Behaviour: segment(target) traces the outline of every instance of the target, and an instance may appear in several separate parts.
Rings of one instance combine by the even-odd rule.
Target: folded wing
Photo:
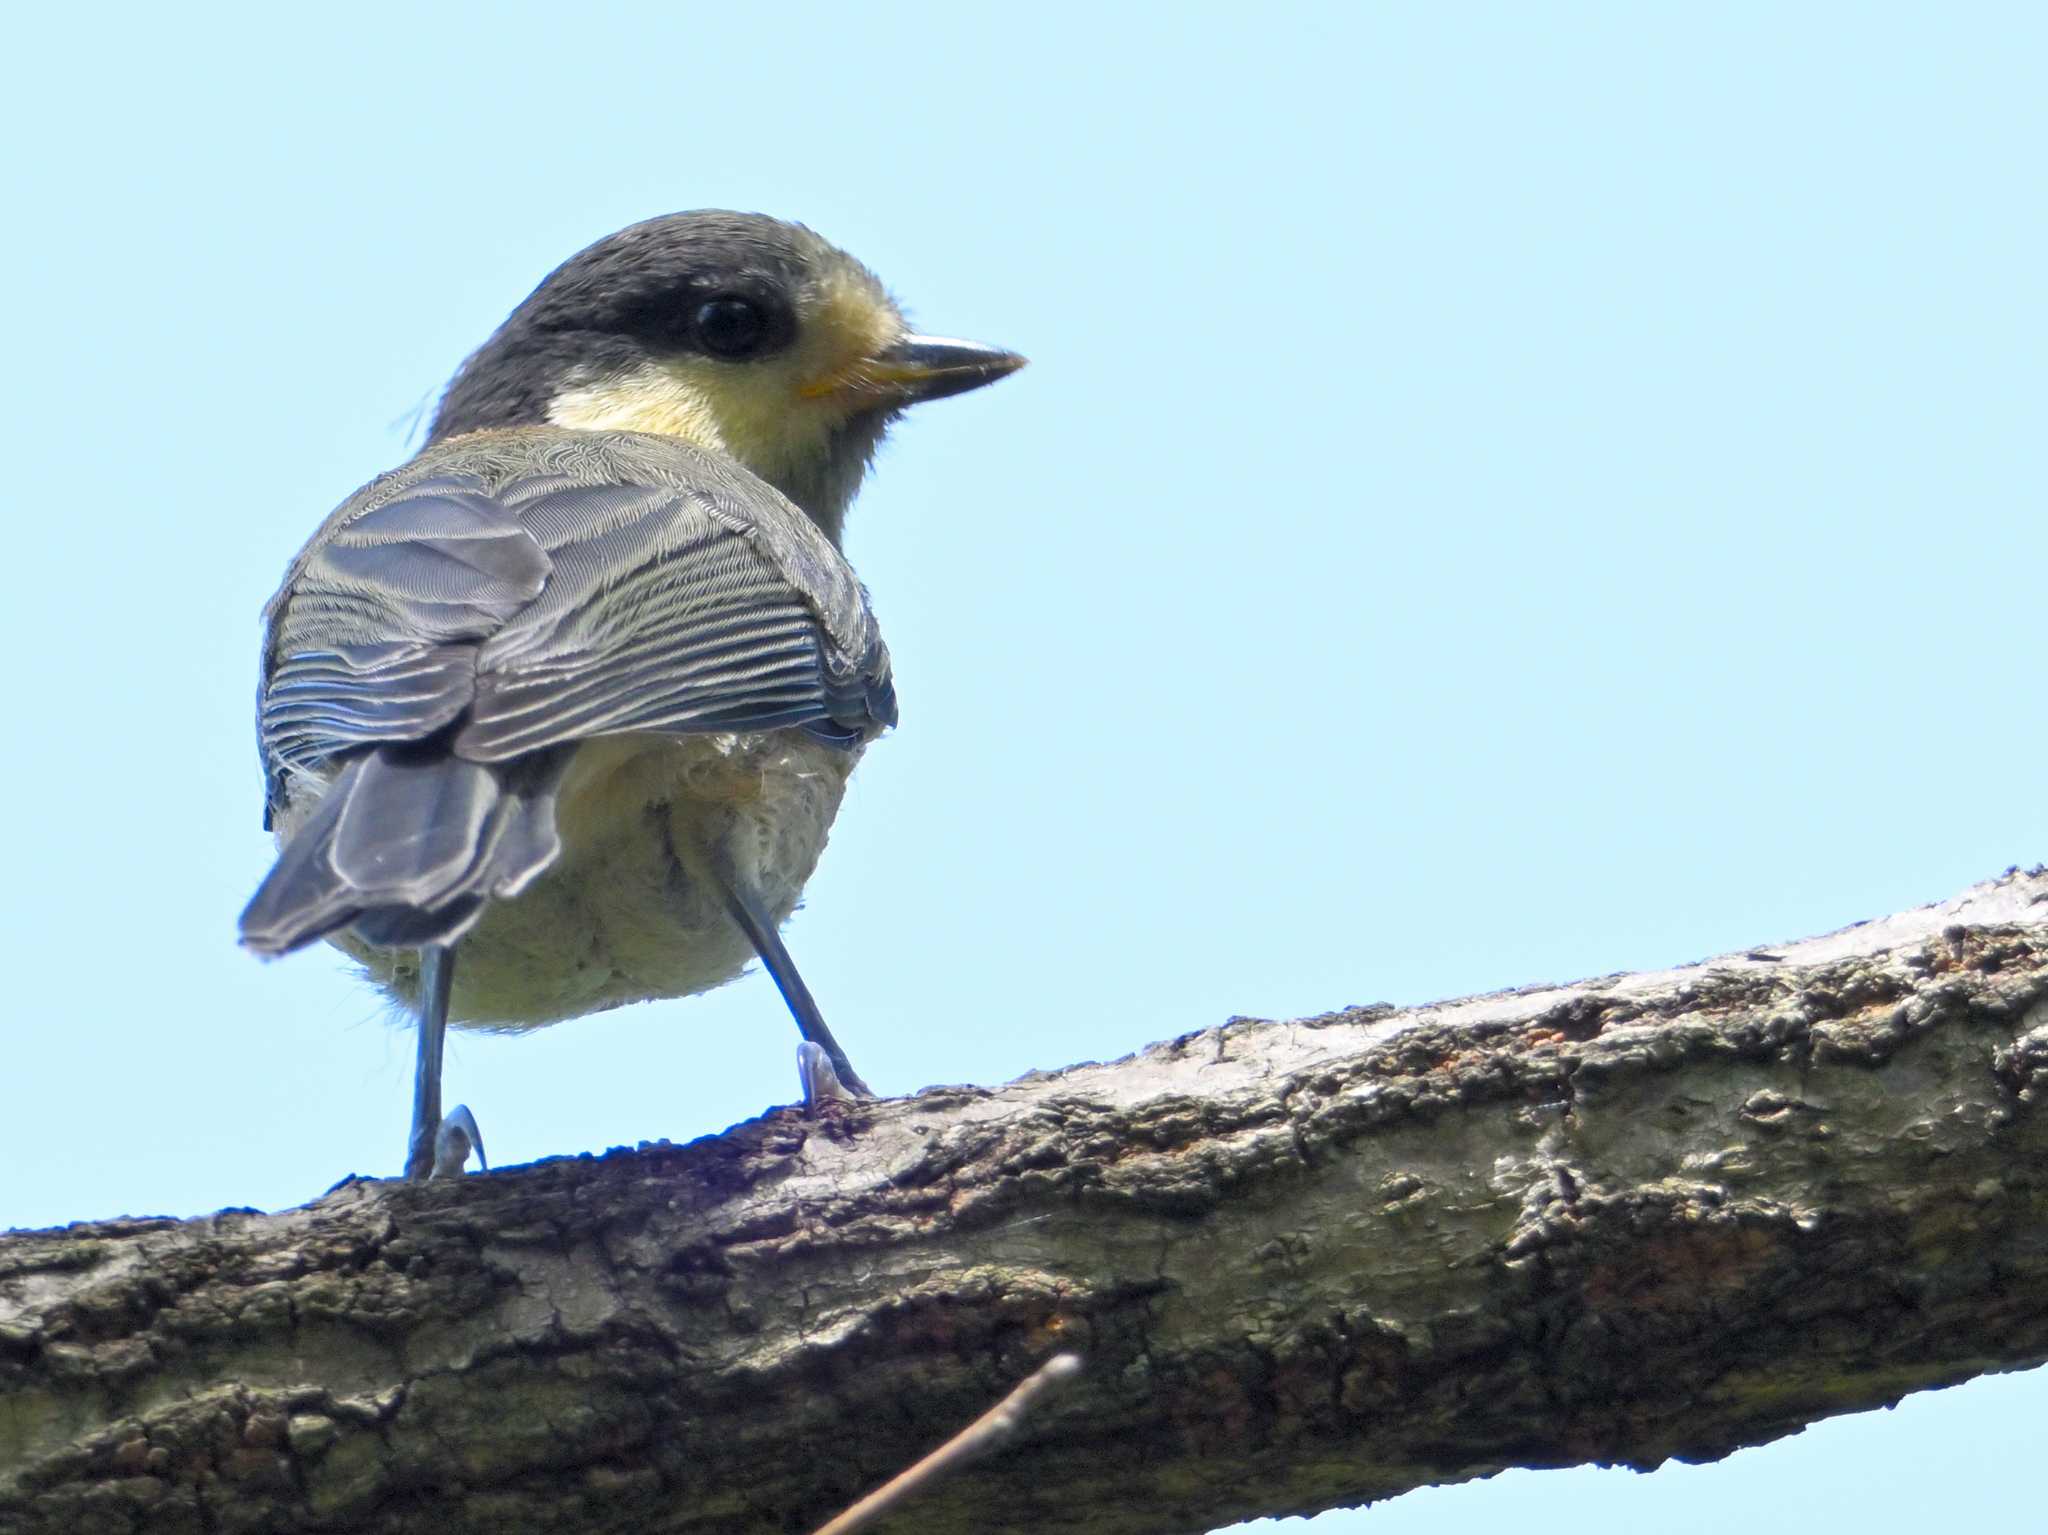
[[[706,464],[701,475],[642,485],[537,472],[490,485],[479,475],[444,474],[409,485],[358,515],[342,514],[303,556],[270,610],[270,643],[258,725],[275,811],[298,774],[331,779],[330,798],[299,829],[243,918],[245,943],[280,953],[350,924],[368,941],[406,946],[454,940],[493,898],[521,889],[560,851],[553,832],[553,788],[577,742],[625,732],[696,733],[794,727],[851,747],[896,721],[887,652],[853,572],[812,523],[770,490]]]

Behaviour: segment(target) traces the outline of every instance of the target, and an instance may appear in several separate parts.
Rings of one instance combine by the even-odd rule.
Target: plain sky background
[[[856,1062],[885,1093],[1109,1057],[1237,1013],[1281,1016],[1678,962],[1932,901],[2048,850],[2044,711],[2044,12],[2038,6],[1720,5],[558,7],[23,10],[10,24],[5,166],[6,708],[0,1225],[305,1201],[347,1172],[390,1173],[402,1156],[412,1043],[328,950],[265,966],[235,948],[232,920],[270,860],[250,731],[259,606],[326,509],[409,451],[415,419],[459,360],[550,267],[590,240],[652,213],[721,204],[802,218],[876,268],[925,327],[1015,346],[1035,365],[994,390],[923,409],[887,448],[848,537],[896,656],[904,725],[868,755],[789,941]],[[2029,1522],[2048,1378],[2036,1372],[1925,1397],[1701,1469],[1520,1474],[1322,1520],[1315,1531],[1908,1530]],[[793,1030],[765,978],[705,998],[635,1008],[523,1039],[455,1038],[446,1077],[502,1162],[710,1132],[793,1096]]]

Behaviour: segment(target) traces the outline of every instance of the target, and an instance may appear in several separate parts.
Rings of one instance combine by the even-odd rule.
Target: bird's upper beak
[[[1026,365],[1025,357],[1001,348],[958,339],[908,334],[850,374],[804,391],[808,394],[847,392],[876,397],[897,405],[907,405],[962,393],[996,381]]]

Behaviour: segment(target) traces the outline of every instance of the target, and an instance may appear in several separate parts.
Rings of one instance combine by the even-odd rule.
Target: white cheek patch
[[[575,430],[648,432],[682,438],[712,451],[731,456],[712,404],[700,389],[670,370],[649,365],[628,376],[566,390],[553,399],[546,414],[550,424]]]

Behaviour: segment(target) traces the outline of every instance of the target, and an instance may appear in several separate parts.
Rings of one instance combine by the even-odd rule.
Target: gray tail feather
[[[489,899],[514,896],[549,866],[560,853],[553,798],[561,764],[545,753],[507,764],[475,764],[430,747],[380,747],[349,762],[330,785],[313,815],[295,834],[239,919],[242,943],[263,955],[281,955],[348,926],[370,945],[400,948],[453,943],[479,918]]]

